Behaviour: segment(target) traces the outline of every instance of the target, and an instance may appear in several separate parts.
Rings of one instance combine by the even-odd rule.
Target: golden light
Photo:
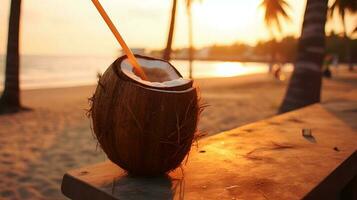
[[[221,77],[229,77],[242,75],[258,73],[260,73],[266,68],[259,66],[255,67],[251,66],[243,66],[245,65],[241,63],[231,62],[219,62],[221,63],[217,63],[214,67],[214,74]]]
[[[254,20],[256,22],[259,11],[257,8],[259,4],[260,0],[254,0],[252,1],[247,1],[243,3],[231,5],[227,4],[223,4],[218,2],[207,1],[206,3],[199,4],[195,4],[194,8],[194,12],[197,18],[197,23],[201,23],[206,24],[212,27],[215,27],[218,31],[235,30],[244,28],[254,24]]]

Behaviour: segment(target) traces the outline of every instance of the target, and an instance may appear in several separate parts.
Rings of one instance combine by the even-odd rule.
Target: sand
[[[63,174],[69,170],[93,163],[106,160],[106,156],[97,146],[90,129],[90,121],[85,115],[88,104],[87,99],[94,92],[95,86],[51,89],[26,90],[22,92],[22,98],[23,104],[33,109],[32,111],[0,116],[0,198],[9,199],[66,199],[59,190]],[[208,136],[214,134],[275,115],[285,92],[287,81],[283,82],[277,81],[267,75],[254,75],[242,77],[207,79],[197,80],[201,90],[201,95],[205,102],[210,105],[203,114],[198,128]],[[324,82],[323,95],[323,102],[336,101],[349,96],[357,90],[357,73],[339,73],[338,77]]]

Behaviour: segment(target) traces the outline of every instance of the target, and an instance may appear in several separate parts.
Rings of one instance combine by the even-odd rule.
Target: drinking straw
[[[148,80],[146,75],[142,68],[140,66],[137,60],[132,52],[125,42],[124,40],[115,26],[102,6],[98,0],[92,0],[93,3],[102,17],[117,40],[123,49],[129,60],[129,61],[134,68],[135,73],[142,79],[144,80]]]

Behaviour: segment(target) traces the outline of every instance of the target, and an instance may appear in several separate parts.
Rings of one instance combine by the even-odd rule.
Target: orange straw
[[[121,46],[123,49],[129,60],[129,61],[134,68],[134,72],[142,79],[144,80],[148,80],[146,75],[142,68],[140,66],[137,60],[134,55],[130,49],[127,45],[115,26],[100,3],[98,0],[92,0],[93,3],[108,26]]]

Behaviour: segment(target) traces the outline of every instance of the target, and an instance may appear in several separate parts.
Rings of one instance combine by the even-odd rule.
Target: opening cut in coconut
[[[121,68],[124,74],[130,78],[139,82],[146,85],[154,87],[171,87],[180,86],[186,84],[191,80],[182,78],[178,72],[167,62],[159,60],[152,60],[141,58],[137,58],[140,65],[147,76],[148,80],[144,80],[134,73],[134,70],[128,59],[123,60],[121,64]]]

